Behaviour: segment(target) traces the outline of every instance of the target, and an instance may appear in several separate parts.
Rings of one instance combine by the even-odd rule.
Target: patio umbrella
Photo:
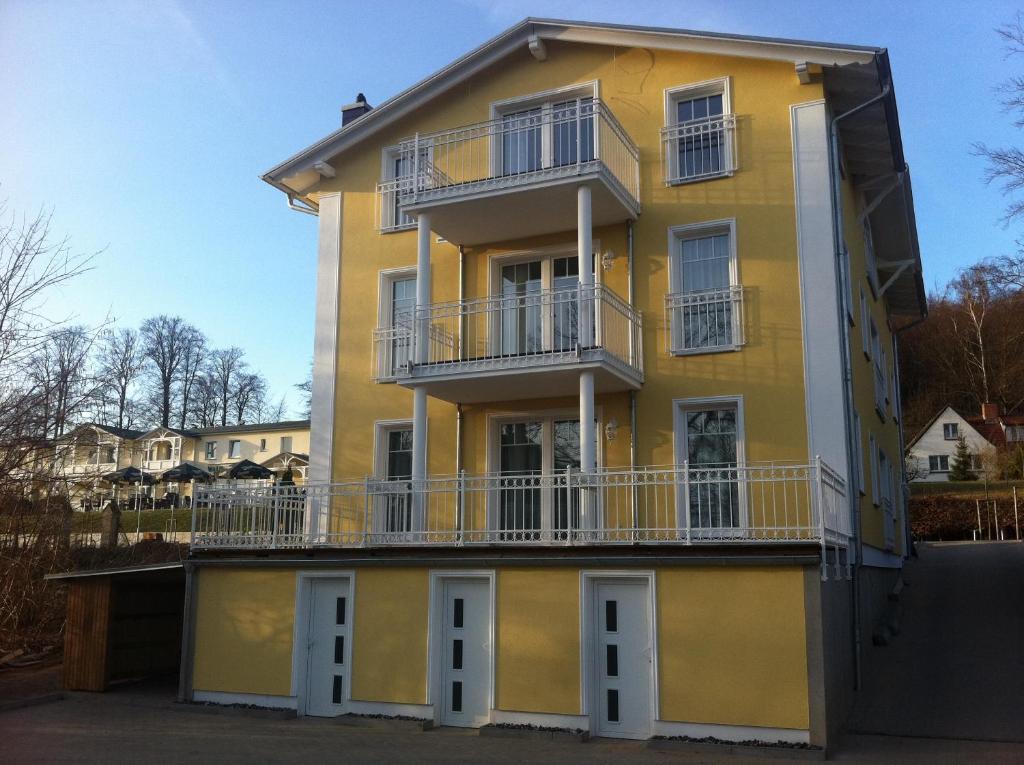
[[[156,480],[152,474],[145,472],[134,466],[130,466],[101,476],[103,480],[116,485],[121,484],[144,484],[148,485],[153,484]]]
[[[228,475],[229,479],[267,479],[273,477],[273,472],[267,468],[246,459],[236,464],[229,470]]]
[[[209,481],[214,478],[209,472],[193,464],[184,462],[163,472],[159,480],[163,482],[179,482],[202,481]]]

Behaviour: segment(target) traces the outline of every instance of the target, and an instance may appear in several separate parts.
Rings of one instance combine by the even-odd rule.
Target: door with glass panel
[[[671,324],[673,352],[694,352],[734,347],[737,331],[731,287],[734,279],[730,235],[727,231],[677,239],[673,276],[673,296],[671,300]]]
[[[681,412],[682,427],[681,440],[683,456],[689,467],[689,490],[680,485],[677,489],[683,496],[682,523],[688,523],[693,537],[735,536],[746,524],[745,494],[740,481],[740,444],[738,440],[738,410],[735,404],[712,406],[686,407]]]
[[[500,323],[500,356],[513,356],[537,353],[544,351],[544,331],[542,283],[542,260],[535,260],[502,266],[501,272]]]
[[[383,457],[383,482],[375,504],[376,512],[375,532],[390,538],[397,536],[403,537],[412,530],[413,501],[411,487],[412,443],[412,430],[408,428],[398,428],[384,431],[384,444],[386,451]]]
[[[596,581],[593,593],[594,651],[592,669],[592,731],[601,736],[642,739],[650,736],[652,720],[653,644],[649,584],[645,581],[623,580]]]
[[[726,143],[720,120],[723,115],[723,94],[717,93],[676,102],[676,124],[685,127],[679,138],[677,160],[680,179],[693,179],[722,173],[727,168]]]
[[[390,375],[396,374],[407,369],[412,361],[412,345],[416,290],[416,277],[391,280],[389,327],[391,331],[390,344]]]
[[[500,175],[508,176],[588,162],[595,159],[594,115],[593,97],[548,102],[504,114],[500,117]]]
[[[499,463],[498,522],[499,538],[509,540],[565,539],[569,528],[579,528],[579,496],[568,487],[568,474],[580,470],[580,432],[578,420],[550,418],[540,420],[502,423],[499,430]]]
[[[491,662],[490,627],[491,610],[489,581],[483,578],[450,578],[443,581],[440,639],[441,643],[440,702],[441,707],[440,722],[444,725],[463,727],[478,727],[489,723]]]
[[[310,583],[310,614],[307,641],[307,663],[305,713],[314,716],[336,716],[345,713],[345,702],[349,695],[350,671],[348,660],[351,620],[349,591],[351,582],[346,578],[315,578]]]

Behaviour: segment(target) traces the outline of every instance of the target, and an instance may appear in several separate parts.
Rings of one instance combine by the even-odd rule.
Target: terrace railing
[[[735,115],[728,114],[714,116],[667,126],[661,130],[664,180],[667,186],[729,175],[735,171]]]
[[[588,474],[577,472],[436,476],[420,481],[367,479],[291,487],[196,487],[192,542],[195,548],[273,549],[278,548],[437,545],[500,545],[747,544],[814,543],[822,546],[847,547],[851,536],[845,481],[819,459],[810,464],[692,465],[630,469],[604,469]]]
[[[608,107],[598,99],[578,98],[554,106],[532,109],[473,124],[412,136],[401,141],[397,149],[398,165],[409,169],[406,175],[378,184],[378,226],[382,232],[410,227],[411,221],[402,213],[402,205],[436,201],[460,195],[514,188],[542,181],[574,176],[597,170],[639,211],[639,149]]]
[[[721,289],[674,293],[667,294],[665,305],[668,334],[669,352],[675,354],[688,354],[737,349],[744,344],[743,301],[743,288],[737,285]]]

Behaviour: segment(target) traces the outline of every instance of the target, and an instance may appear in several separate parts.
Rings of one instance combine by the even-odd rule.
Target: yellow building
[[[885,49],[529,18],[373,109],[361,98],[343,110],[343,127],[263,175],[295,209],[319,216],[318,276],[309,483],[286,502],[255,493],[203,494],[189,566],[190,612],[181,690],[187,699],[296,708],[303,715],[409,715],[457,726],[530,723],[629,738],[681,735],[826,744],[852,700],[860,660],[853,635],[867,636],[907,551],[895,332],[926,311],[909,178],[904,158]]]

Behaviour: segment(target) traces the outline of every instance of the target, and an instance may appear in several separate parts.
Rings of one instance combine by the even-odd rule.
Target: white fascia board
[[[393,123],[521,46],[527,46],[532,38],[626,47],[643,47],[793,62],[797,60],[824,65],[864,64],[871,62],[881,49],[862,47],[827,46],[795,41],[720,35],[682,30],[606,25],[590,25],[577,22],[534,19],[526,19],[479,46],[418,83],[387,100],[348,126],[337,130],[264,173],[262,179],[279,188],[284,178],[310,168],[316,161],[326,161],[361,140]]]

